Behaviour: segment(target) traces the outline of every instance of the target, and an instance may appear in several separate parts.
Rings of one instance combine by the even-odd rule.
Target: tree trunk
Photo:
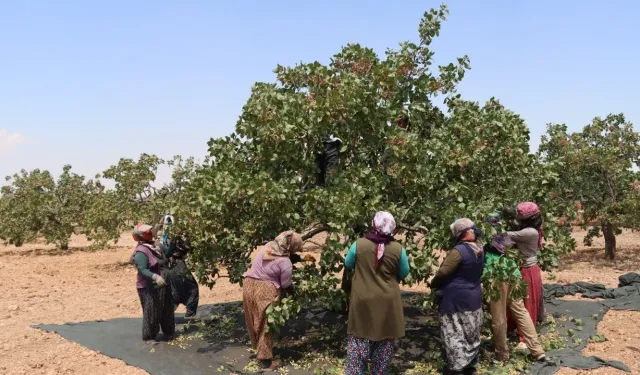
[[[68,250],[69,248],[69,246],[68,241],[64,241],[60,243],[60,249],[63,250]]]
[[[603,224],[602,228],[605,240],[605,249],[606,257],[611,260],[615,260],[616,246],[616,240],[615,229],[612,224]]]

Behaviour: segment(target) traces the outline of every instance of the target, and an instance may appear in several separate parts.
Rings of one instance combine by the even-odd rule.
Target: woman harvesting
[[[455,247],[448,254],[431,282],[431,287],[437,289],[436,295],[439,299],[439,311],[441,326],[441,333],[444,344],[449,374],[457,374],[472,375],[477,374],[476,367],[478,358],[483,321],[481,277],[484,263],[483,248],[479,242],[481,234],[470,219],[463,218],[455,221],[450,227],[456,243]]]
[[[293,231],[282,232],[274,241],[266,243],[265,250],[260,252],[252,263],[252,267],[244,274],[243,289],[243,304],[245,315],[246,327],[248,331],[252,347],[257,353],[257,357],[263,370],[274,370],[280,365],[279,361],[273,361],[273,339],[271,334],[266,331],[267,325],[266,311],[269,306],[280,298],[281,291],[285,289],[292,290],[292,272],[293,266],[289,255],[302,250],[302,241],[301,236]]]
[[[352,283],[348,320],[348,341],[346,367],[346,375],[364,375],[367,361],[371,361],[371,375],[386,375],[395,351],[395,340],[404,336],[405,332],[404,316],[399,284],[409,273],[409,264],[405,249],[392,236],[396,226],[393,216],[387,212],[377,212],[373,220],[371,232],[354,243],[349,250],[345,259],[345,268],[355,271]]]
[[[133,230],[133,237],[138,243],[131,257],[131,262],[135,264],[138,271],[136,285],[143,312],[143,320],[142,337],[145,342],[153,342],[161,328],[165,338],[172,338],[175,333],[174,306],[170,289],[163,275],[163,270],[166,274],[165,266],[168,261],[161,250],[154,246],[152,229],[151,225],[139,224]]]

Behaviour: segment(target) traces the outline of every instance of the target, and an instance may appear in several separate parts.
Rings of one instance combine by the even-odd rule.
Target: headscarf
[[[391,213],[385,211],[381,211],[376,213],[372,221],[371,232],[366,235],[365,237],[376,244],[376,269],[378,269],[385,250],[386,245],[395,240],[392,234],[396,227],[396,221]]]
[[[513,246],[514,243],[512,239],[504,234],[496,234],[492,239],[490,243],[490,246],[500,254],[503,255],[505,254],[505,249]]]
[[[517,215],[516,217],[517,221],[521,223],[524,228],[535,228],[538,232],[538,248],[541,249],[542,247],[543,234],[542,223],[543,225],[541,214],[539,207],[536,203],[530,202],[524,202],[517,205]]]
[[[470,219],[466,218],[461,218],[453,222],[450,227],[452,233],[457,243],[462,242],[465,235],[469,230],[473,230],[475,238],[474,241],[463,241],[471,247],[477,257],[483,252],[483,248],[479,243],[481,232]]]
[[[134,228],[132,233],[133,239],[139,242],[145,242],[149,243],[153,241],[153,233],[152,231],[153,227],[147,224],[139,223]]]
[[[265,247],[265,254],[263,259],[267,259],[268,260],[280,257],[288,257],[291,253],[295,253],[301,249],[303,244],[301,235],[292,230],[282,232],[282,233],[276,237],[274,241],[267,243]]]
[[[133,239],[138,242],[138,246],[143,246],[149,249],[157,258],[162,259],[165,257],[161,250],[153,245],[153,237],[152,226],[143,223],[139,223],[134,227],[132,235]],[[130,263],[135,264],[134,258],[137,251],[138,247],[135,248],[130,258]]]

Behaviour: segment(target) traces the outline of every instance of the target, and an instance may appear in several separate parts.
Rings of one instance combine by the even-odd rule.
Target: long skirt
[[[194,316],[197,312],[199,301],[199,287],[197,282],[187,266],[184,260],[176,258],[175,263],[168,273],[168,281],[171,286],[171,290],[175,309],[181,304],[185,305],[187,310],[185,316],[190,317]]]
[[[366,339],[358,338],[354,336],[350,335],[348,339],[347,348],[346,370],[345,375],[365,375],[368,361],[372,362],[370,371],[371,375],[386,375],[394,355],[395,351],[395,345],[394,340],[385,340],[376,342]]]
[[[170,288],[169,286],[158,288],[154,286],[137,289],[143,312],[143,316],[142,337],[143,341],[155,340],[157,335],[161,329],[165,339],[172,338],[175,333],[175,329],[174,308]]]
[[[481,338],[481,333],[483,325],[483,313],[482,308],[474,311],[462,312],[440,315],[441,329],[441,335],[444,345],[448,369],[452,372],[460,372],[464,370],[475,368],[480,348]]]
[[[279,293],[276,287],[270,282],[253,279],[248,277],[244,279],[243,288],[243,304],[246,326],[250,338],[252,349],[257,350],[257,360],[269,360],[273,358],[273,339],[271,334],[266,332],[267,324],[266,310],[273,302],[277,301],[279,297]]]
[[[525,307],[529,314],[534,324],[540,323],[544,316],[544,305],[542,279],[542,274],[539,265],[533,265],[535,266],[521,268],[522,278],[528,285],[528,295],[524,300]],[[508,326],[509,333],[517,328],[513,318],[509,313]],[[518,329],[518,333],[520,342],[524,342],[525,340],[522,332]]]

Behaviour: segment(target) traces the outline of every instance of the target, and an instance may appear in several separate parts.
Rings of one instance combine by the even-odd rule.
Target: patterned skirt
[[[175,326],[174,307],[170,287],[169,285],[159,288],[153,286],[137,289],[143,312],[142,337],[144,341],[148,341],[155,340],[157,335],[161,329],[165,339],[172,339],[175,333]]]
[[[482,327],[483,327],[483,313],[482,308],[474,311],[462,312],[451,314],[440,314],[441,328],[441,335],[444,345],[449,370],[456,372],[475,367],[480,348]]]
[[[273,358],[273,339],[271,334],[266,332],[267,324],[266,309],[279,298],[279,291],[273,284],[267,281],[258,280],[246,277],[243,283],[243,304],[246,326],[250,338],[252,349],[257,350],[257,360],[268,360]]]
[[[371,364],[370,375],[386,375],[391,364],[395,351],[395,344],[394,340],[385,340],[376,342],[366,339],[358,338],[352,335],[348,337],[347,349],[346,370],[344,375],[366,375],[367,363]]]

